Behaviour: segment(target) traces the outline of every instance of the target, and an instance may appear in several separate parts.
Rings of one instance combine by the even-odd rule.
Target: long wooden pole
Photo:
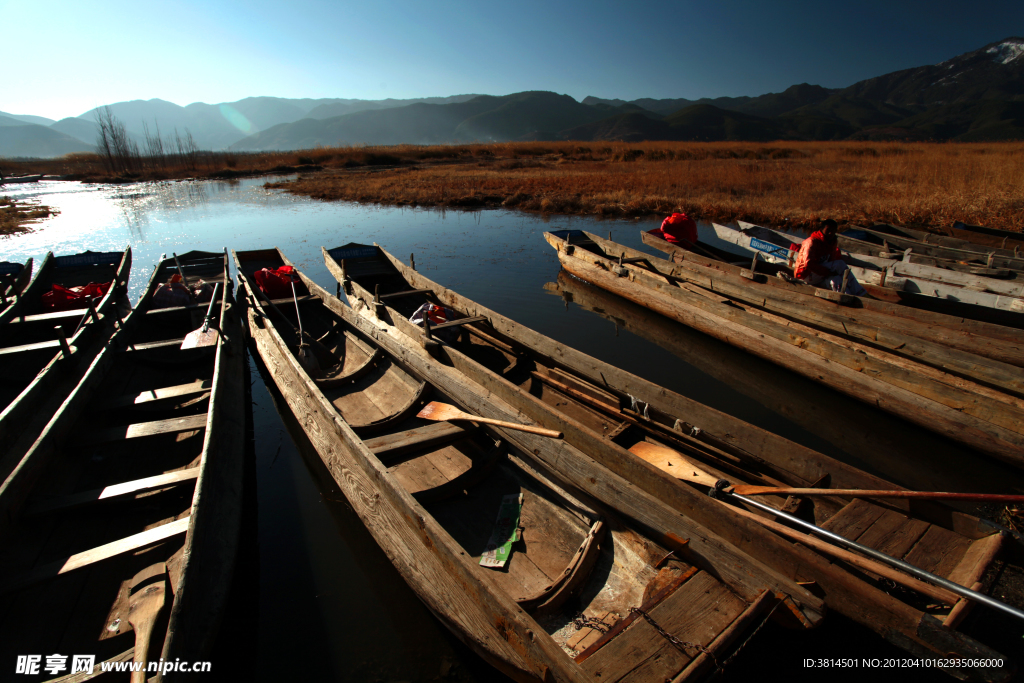
[[[860,498],[907,498],[1019,503],[1024,503],[1024,495],[950,492],[940,492],[897,490],[836,489],[773,487],[746,485],[736,485],[728,489],[729,492],[745,495],[783,495],[806,496],[834,496]]]
[[[988,596],[921,569],[901,559],[890,556],[871,547],[846,538],[751,498],[731,492],[728,486],[720,487],[717,482],[710,489],[711,496],[724,501],[733,500],[747,504],[796,525],[834,545],[840,545],[903,571],[915,577],[968,599],[985,604],[1024,620],[1024,612]],[[641,441],[630,449],[634,454],[683,480],[706,486],[714,476],[702,470],[673,449]]]

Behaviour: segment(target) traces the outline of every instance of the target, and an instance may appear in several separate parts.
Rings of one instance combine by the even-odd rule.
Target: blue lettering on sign
[[[83,254],[55,257],[55,264],[57,268],[87,265],[107,264],[108,265],[119,264],[123,256],[122,252],[88,252]]]
[[[23,264],[17,263],[4,262],[0,262],[0,274],[7,275],[11,275],[19,273],[23,267]]]
[[[328,252],[335,260],[358,258],[374,257],[378,255],[377,247],[358,247],[354,248],[336,248]]]
[[[759,251],[764,252],[785,260],[788,258],[789,250],[786,248],[766,242],[756,238],[751,238],[750,246]]]

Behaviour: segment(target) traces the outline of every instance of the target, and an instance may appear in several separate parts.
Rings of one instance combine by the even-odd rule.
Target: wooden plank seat
[[[472,425],[462,426],[447,422],[434,422],[423,426],[401,432],[370,438],[365,441],[366,446],[383,462],[390,460],[414,451],[434,446],[439,446],[463,438],[475,429]]]
[[[165,348],[180,347],[184,340],[184,336],[180,338],[160,341],[147,342],[130,344],[123,350],[127,352],[134,352]]]
[[[434,331],[479,322],[486,322],[487,318],[483,316],[473,316],[475,317],[470,317],[458,319],[435,325],[430,325],[430,330]]]
[[[5,355],[13,355],[23,353],[28,353],[36,351],[53,350],[60,349],[61,345],[60,340],[49,340],[47,341],[24,345],[10,347],[0,348],[0,356]]]
[[[21,589],[91,565],[162,541],[187,531],[190,517],[184,518],[105,544],[35,568],[0,585],[0,595]]]
[[[160,308],[151,308],[144,313],[148,316],[157,316],[166,314],[177,313],[185,311],[200,311],[204,313],[209,309],[209,301],[196,303],[183,306],[176,306]],[[213,307],[214,316],[218,314],[220,306],[220,302],[216,302]]]
[[[80,308],[63,311],[59,311],[15,317],[5,324],[14,328],[20,325],[34,323],[57,322],[76,319],[89,312],[89,308]]]
[[[47,498],[31,504],[26,511],[25,515],[41,515],[79,507],[102,501],[109,501],[146,491],[153,490],[197,479],[201,468],[195,467],[107,486],[101,489],[96,489],[59,497]]]
[[[382,301],[396,298],[400,298],[419,294],[430,293],[434,290],[427,288],[422,289],[414,289],[380,295],[379,297]]]
[[[164,434],[201,429],[205,428],[208,418],[206,412],[182,418],[173,418],[127,425],[103,429],[93,433],[85,438],[84,445],[94,445],[102,443],[154,436]]]
[[[103,409],[119,408],[139,405],[171,398],[180,398],[211,391],[212,387],[212,381],[208,379],[202,379],[189,383],[175,386],[159,388],[125,395],[112,400],[104,405]]]

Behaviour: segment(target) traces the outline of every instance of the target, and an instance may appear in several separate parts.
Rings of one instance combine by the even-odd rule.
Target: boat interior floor
[[[135,353],[122,352],[93,395],[100,398],[75,421],[63,446],[57,449],[36,482],[16,522],[0,542],[0,565],[6,578],[0,598],[0,628],[5,635],[1,648],[5,656],[28,652],[91,653],[100,661],[131,654],[135,639],[128,617],[133,578],[146,567],[156,566],[157,581],[165,582],[168,606],[180,575],[185,535],[202,458],[212,382],[213,362],[181,364],[173,360],[178,349],[159,348]],[[163,609],[149,653],[159,653],[170,609]],[[184,321],[169,333],[181,337],[192,323]],[[143,532],[164,537],[143,542]],[[26,613],[47,616],[25,620]]]

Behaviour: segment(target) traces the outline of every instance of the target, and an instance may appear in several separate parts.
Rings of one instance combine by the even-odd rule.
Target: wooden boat
[[[255,271],[288,264],[277,250],[237,252],[236,261],[247,299],[250,332],[270,374],[349,502],[413,590],[453,632],[503,672],[519,680],[587,681],[648,680],[690,680],[710,673],[741,637],[772,611],[809,626],[820,618],[821,600],[675,510],[644,493],[562,440],[471,422],[428,422],[415,416],[426,400],[454,402],[472,416],[522,423],[530,421],[508,404],[417,349],[407,346],[300,274],[295,297],[270,301],[252,284]],[[495,520],[505,501],[520,501],[522,535],[501,572],[480,565],[490,540],[496,541]],[[320,370],[311,378],[299,358],[298,323]],[[644,614],[685,643],[679,650],[662,637]],[[749,545],[782,546],[755,533]]]
[[[23,457],[63,401],[78,383],[114,332],[113,320],[124,318],[131,308],[126,294],[132,261],[131,248],[126,248],[124,252],[90,253],[55,258],[49,253],[32,281],[5,313],[11,313],[0,326],[0,410],[0,478],[6,477]],[[89,308],[78,308],[55,312],[44,309],[42,296],[54,282],[70,288],[90,282],[112,283],[106,293]]]
[[[971,457],[970,451],[924,429],[916,429],[900,418],[877,409],[707,335],[560,270],[556,282],[546,283],[545,289],[567,302],[611,321],[615,327],[615,335],[632,334],[662,348],[741,396],[752,400],[772,413],[760,426],[776,434],[840,458],[844,452],[859,467],[905,487],[916,490],[989,492],[1024,491],[1024,473],[988,457]],[[816,446],[808,434],[840,451],[836,453],[824,445]],[[779,453],[788,452],[784,441]],[[731,405],[731,394],[724,398]]]
[[[902,251],[909,249],[922,256],[968,264],[972,263],[990,268],[1005,269],[1019,272],[1024,270],[1024,258],[1012,250],[980,247],[964,241],[957,246],[946,246],[930,242],[943,240],[933,238],[928,242],[916,238],[904,230],[893,226],[883,226],[885,231],[857,226],[845,233],[851,240],[865,244],[876,244]],[[859,233],[862,239],[851,236]],[[947,241],[952,238],[943,238]]]
[[[886,271],[885,276],[892,283],[898,282],[894,278],[905,280],[901,290],[943,296],[951,292],[964,296],[952,287],[1019,298],[1024,296],[1024,282],[1012,277],[1011,271],[982,268],[952,264],[958,267],[930,265],[927,258],[923,258],[908,251],[894,254],[883,249],[864,249],[859,252],[849,250],[848,245],[850,238],[844,235],[840,237],[840,247],[848,251],[844,256],[852,267],[860,268],[866,280],[875,285],[883,274],[869,271]],[[775,233],[779,241],[788,241],[796,248],[804,239]],[[761,231],[767,229],[742,221],[736,221],[742,231]],[[715,225],[716,234],[723,234],[732,228]],[[1001,308],[1008,306],[988,303],[985,298],[978,304]],[[935,282],[948,286],[937,292]],[[795,259],[794,253],[786,264],[792,266]],[[996,279],[1000,277],[1011,277],[1011,279]]]
[[[545,233],[545,237],[556,250],[563,267],[571,274],[783,366],[1018,467],[1024,466],[1024,434],[1017,414],[1024,408],[1018,387],[1011,392],[987,386],[862,343],[850,341],[724,296],[716,291],[684,282],[677,282],[637,263],[619,264],[582,232]]]
[[[688,399],[551,340],[430,281],[378,247],[352,244],[325,252],[325,262],[372,329],[382,329],[408,347],[431,349],[445,367],[450,365],[487,390],[489,396],[507,401],[522,415],[564,432],[567,441],[633,484],[707,526],[723,538],[739,545],[753,533],[737,525],[750,516],[722,517],[722,509],[688,497],[695,491],[665,472],[639,460],[622,447],[640,440],[670,445],[718,476],[735,480],[821,482],[823,486],[860,488],[891,484]],[[784,575],[816,581],[830,605],[906,648],[909,644],[896,634],[922,633],[914,623],[928,620],[908,604],[878,595],[876,589],[803,548],[793,545],[784,553],[762,554],[755,543],[742,549],[769,563]],[[909,505],[891,509],[884,503],[870,514],[890,516],[883,526],[924,523],[951,546],[972,547],[981,554],[999,548],[1001,537],[975,519],[947,509],[935,516]],[[876,503],[831,499],[811,503],[804,513],[835,529],[856,518]],[[427,301],[451,310],[461,338],[442,339],[443,325],[432,326],[430,336],[410,322],[410,315]],[[982,572],[992,560],[971,553],[961,556],[961,571]],[[779,499],[776,507],[794,509],[796,501]],[[916,641],[910,649],[936,647]],[[975,670],[967,675],[984,677],[987,673]],[[926,561],[933,567],[941,553]],[[954,517],[966,523],[948,524]],[[929,554],[922,546],[915,555]],[[869,544],[873,534],[861,535]],[[958,619],[946,617],[951,627]],[[408,359],[423,357],[409,352]]]
[[[959,235],[954,234],[954,230],[958,230],[968,236],[977,238],[986,236],[984,232],[973,231],[954,227],[958,225],[968,227],[958,221],[953,228],[946,228],[942,230],[945,234],[936,233],[883,223],[874,223],[867,229],[851,224],[845,231],[855,234],[870,231],[867,242],[885,241],[888,235],[917,241],[928,244],[978,253],[986,260],[989,254],[1014,258],[1021,258],[1021,245],[1011,242],[1008,246],[1000,243],[1015,237],[1018,244],[1021,238],[1020,233],[1013,233],[1006,231],[993,231],[1000,237],[991,244],[980,243]]]
[[[65,655],[94,655],[97,673],[102,662],[204,661],[223,613],[239,535],[244,434],[243,337],[232,304],[226,254],[192,252],[179,257],[188,279],[220,283],[213,326],[221,332],[214,346],[180,350],[184,336],[201,324],[208,307],[153,308],[153,290],[176,270],[172,259],[159,264],[146,292],[15,470],[0,484],[0,566],[2,570],[0,620],[5,636],[0,647],[7,662],[19,655],[40,653]],[[182,671],[163,671],[164,681],[184,676]]]
[[[0,175],[0,184],[15,184],[33,182],[37,182],[44,177],[40,174],[35,175],[15,176],[4,176]]]
[[[8,262],[0,262],[0,314],[20,296],[29,283],[32,273],[33,259],[29,258],[24,264]]]
[[[1018,252],[1024,249],[1024,234],[1017,232],[982,226],[969,225],[961,221],[956,221],[953,226],[940,229],[949,236],[958,238],[976,245],[1001,248]]]
[[[873,345],[987,383],[988,367],[1004,378],[1011,376],[1024,364],[1024,331],[938,314],[925,313],[868,297],[857,297],[810,286],[792,278],[769,277],[770,269],[761,274],[761,263],[750,263],[754,270],[710,259],[668,242],[653,234],[643,232],[640,237],[645,244],[666,253],[667,259],[662,259],[610,242],[590,233],[583,233],[607,253],[637,259],[667,278],[689,282],[746,303],[848,338]]]
[[[870,296],[882,300],[1006,326],[1024,327],[1024,299],[985,292],[982,285],[974,285],[970,288],[948,283],[897,275],[892,265],[883,270],[874,270],[875,265],[862,261],[857,265],[857,259],[866,258],[861,255],[844,254],[844,258],[850,258],[850,271],[865,288]],[[722,239],[754,253],[768,262],[784,268],[790,276],[801,239],[744,222],[739,230],[715,224],[716,235]],[[978,278],[987,281],[991,278]]]

